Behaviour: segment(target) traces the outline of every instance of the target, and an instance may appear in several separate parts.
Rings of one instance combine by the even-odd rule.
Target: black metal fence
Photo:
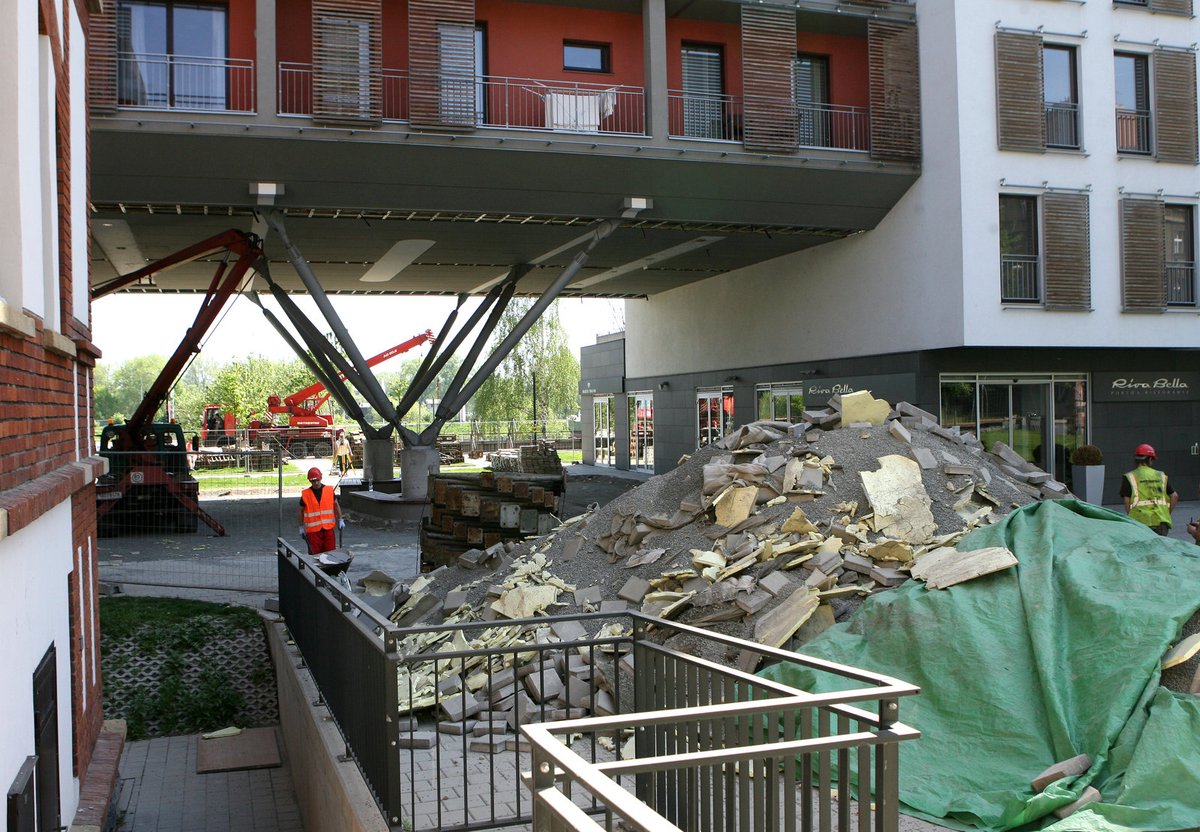
[[[918,690],[897,680],[630,612],[521,620],[457,621],[434,627],[400,628],[315,567],[315,563],[280,539],[277,546],[281,612],[353,757],[392,828],[482,830],[532,822],[539,828],[616,828],[617,819],[644,829],[729,830],[895,828],[899,811],[896,791],[897,745],[918,735],[898,722],[898,700]],[[770,661],[791,661],[862,684],[848,691],[815,695],[753,676],[721,657],[754,651]],[[848,798],[854,781],[865,791],[856,807]]]

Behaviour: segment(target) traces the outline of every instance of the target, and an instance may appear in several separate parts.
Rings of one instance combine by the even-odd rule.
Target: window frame
[[[118,0],[114,8],[118,21],[122,10],[132,6],[156,6],[164,9],[164,54],[169,60],[166,75],[166,108],[172,110],[176,109],[220,112],[229,109],[231,94],[229,72],[231,54],[230,4],[224,0]],[[179,105],[176,100],[177,90],[176,66],[174,59],[178,57],[193,57],[213,61],[215,66],[219,66],[224,85],[224,103],[222,107],[187,107]],[[202,8],[221,12],[223,16],[223,56],[193,56],[180,53],[176,48],[176,17],[175,12],[177,7]],[[121,81],[123,73],[118,70],[118,100],[121,100]],[[145,101],[127,106],[157,108]],[[117,46],[118,60],[121,53],[119,35]],[[140,53],[129,51],[130,56],[142,54],[151,55],[155,53]]]
[[[1197,239],[1197,206],[1193,203],[1166,202],[1164,206],[1164,233],[1163,274],[1165,285],[1165,304],[1167,309],[1193,310],[1197,309],[1196,265]],[[1168,214],[1174,210],[1184,211],[1185,239],[1190,249],[1191,260],[1170,260],[1168,249],[1173,241],[1167,239],[1168,223]],[[1182,287],[1186,284],[1183,291],[1186,300],[1172,300],[1173,287],[1177,285]]]
[[[1151,54],[1114,49],[1114,89],[1119,85],[1118,61],[1129,60],[1133,62],[1133,72],[1134,96],[1144,101],[1144,108],[1135,106],[1133,110],[1120,106],[1120,102],[1114,102],[1115,133],[1117,152],[1122,155],[1143,156],[1153,156],[1155,152],[1154,100],[1153,96]],[[1139,88],[1137,66],[1141,66],[1141,83]],[[1131,133],[1133,137],[1132,143],[1122,140]]]
[[[563,39],[563,72],[583,72],[593,74],[612,74],[612,43],[569,39]],[[587,50],[596,50],[600,57],[600,68],[595,68],[568,64],[568,48]]]
[[[1043,214],[1040,196],[1035,194],[1012,192],[1000,192],[998,202],[998,221],[999,225],[998,246],[998,253],[1000,260],[1000,300],[1002,304],[1024,307],[1044,305],[1045,299],[1045,289],[1043,230],[1042,226]],[[1006,201],[1022,201],[1032,205],[1031,237],[1034,249],[1032,253],[1005,252],[1004,238],[1003,207]],[[1030,266],[1034,269],[1035,297],[1015,297],[1005,292],[1006,286],[1010,281],[1006,273],[1006,262],[1011,264],[1014,272],[1018,271],[1022,266]],[[1006,261],[1006,258],[1023,258]]]
[[[1077,44],[1049,42],[1043,40],[1041,44],[1042,54],[1042,94],[1044,117],[1046,121],[1045,148],[1053,150],[1080,151],[1083,146],[1081,131],[1079,60]],[[1049,101],[1047,95],[1047,53],[1060,52],[1068,55],[1069,87],[1069,95],[1066,101]],[[1064,128],[1070,133],[1062,142],[1054,140],[1060,137],[1052,126],[1052,118],[1055,123],[1060,121],[1065,123],[1057,130]]]

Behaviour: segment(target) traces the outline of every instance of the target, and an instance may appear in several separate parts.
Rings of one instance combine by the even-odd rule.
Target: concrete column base
[[[394,458],[395,448],[393,440],[389,439],[365,439],[363,454],[363,480],[368,481],[383,481],[395,479],[395,475],[393,462]]]
[[[427,500],[429,493],[428,475],[440,471],[440,454],[436,447],[419,446],[417,447],[406,447],[400,451],[400,460],[402,487],[402,496],[405,501]]]

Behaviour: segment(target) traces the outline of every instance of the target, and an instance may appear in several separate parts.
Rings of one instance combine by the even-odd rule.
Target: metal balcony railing
[[[797,114],[800,146],[862,151],[868,150],[870,137],[869,110],[863,107],[818,103],[797,105]]]
[[[151,53],[118,52],[117,58],[118,106],[129,109],[235,112],[252,113],[256,111],[255,90],[255,65],[253,60],[247,59]]]
[[[1135,110],[1116,108],[1116,115],[1117,147],[1119,152],[1128,153],[1150,154],[1152,150],[1151,135],[1151,112],[1147,110]]]
[[[1046,146],[1054,148],[1076,149],[1080,148],[1078,109],[1078,103],[1054,103],[1046,102],[1045,107],[1046,135]]]
[[[1039,256],[1034,255],[1001,254],[1001,300],[1005,303],[1041,303],[1041,281]]]
[[[435,88],[439,105],[459,124],[473,122],[479,127],[583,133],[601,133],[645,136],[644,93],[641,87],[494,76],[467,77],[446,75],[421,79],[421,84]],[[280,116],[307,116],[312,114],[312,65],[303,63],[281,62],[278,69],[278,104]],[[381,73],[382,109],[384,121],[408,121],[411,78],[406,71],[384,68]]]
[[[863,151],[870,150],[870,117],[868,108],[824,103],[800,103],[787,99],[767,102],[760,98],[749,97],[760,112],[767,110],[778,113],[780,123],[793,118],[799,147]],[[736,142],[743,139],[743,98],[739,96],[691,93],[675,90],[669,92],[669,133],[670,137]]]
[[[717,141],[740,142],[742,138],[742,110],[740,97],[722,94],[705,94],[671,90],[668,94],[669,120],[669,137]]]
[[[1167,261],[1164,268],[1165,273],[1167,302],[1168,306],[1196,306],[1196,296],[1195,279],[1196,265],[1194,261]]]

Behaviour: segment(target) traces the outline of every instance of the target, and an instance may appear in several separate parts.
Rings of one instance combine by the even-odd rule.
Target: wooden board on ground
[[[1005,570],[1019,564],[1016,556],[1005,547],[987,547],[987,548],[957,553],[959,557],[940,560],[922,571],[928,589],[942,589],[989,574]]]
[[[196,773],[206,773],[276,767],[281,765],[275,727],[245,729],[238,735],[208,739],[200,738],[197,744]]]
[[[791,593],[784,601],[762,616],[756,623],[754,636],[758,643],[774,648],[782,646],[813,614],[820,604],[817,594],[807,587],[801,586]]]

